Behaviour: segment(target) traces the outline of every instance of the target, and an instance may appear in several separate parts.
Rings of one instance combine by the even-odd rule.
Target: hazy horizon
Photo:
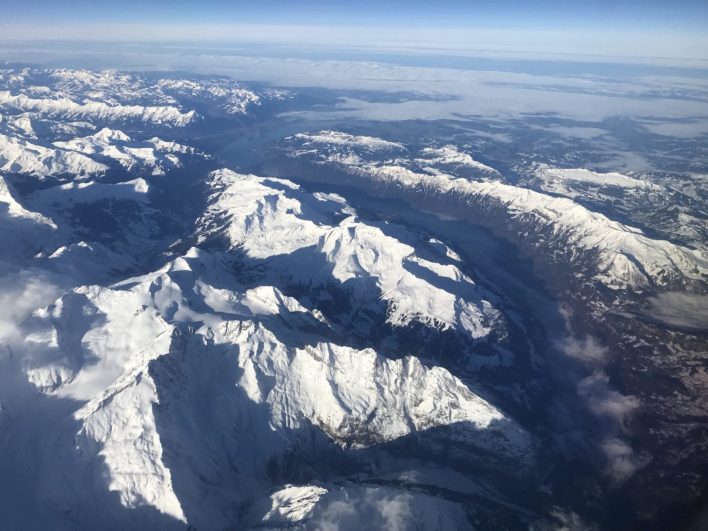
[[[641,59],[698,61],[701,67],[708,58],[708,40],[703,29],[708,23],[708,3],[693,0],[681,2],[623,0],[618,2],[588,1],[574,2],[570,10],[565,3],[552,0],[531,3],[507,0],[500,2],[465,2],[447,0],[433,4],[425,2],[360,2],[355,6],[328,3],[320,0],[295,3],[276,0],[255,3],[215,1],[206,4],[190,1],[141,3],[134,0],[119,3],[78,1],[67,5],[46,0],[37,0],[16,4],[0,3],[0,41],[91,41],[273,44],[290,45],[296,48],[328,46],[444,53],[501,54],[518,58],[576,57]]]

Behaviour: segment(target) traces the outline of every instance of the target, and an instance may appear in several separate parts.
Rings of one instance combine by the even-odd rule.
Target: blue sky
[[[329,0],[218,0],[208,1],[186,0],[0,0],[0,40],[113,40],[214,41],[311,44],[338,44],[347,46],[493,49],[606,55],[674,57],[708,59],[708,0],[364,0],[345,2]]]
[[[346,2],[327,0],[217,0],[209,1],[187,0],[69,0],[0,0],[1,13],[5,23],[51,22],[56,23],[96,23],[109,22],[132,23],[204,23],[313,24],[409,26],[434,24],[443,26],[488,25],[501,28],[520,28],[531,27],[545,29],[568,27],[591,27],[598,28],[622,26],[629,29],[666,29],[704,32],[708,19],[708,2],[703,0],[473,0],[363,0]]]

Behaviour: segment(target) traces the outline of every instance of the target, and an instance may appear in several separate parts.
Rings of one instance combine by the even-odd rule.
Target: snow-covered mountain
[[[53,228],[57,226],[48,218],[38,213],[30,211],[21,205],[16,199],[13,192],[7,183],[4,178],[0,177],[0,204],[2,202],[3,216],[7,223],[8,227],[17,224],[14,220],[25,220],[36,224],[43,225]]]
[[[16,95],[9,91],[0,91],[0,106],[11,111],[29,112],[42,118],[49,118],[67,120],[99,120],[108,122],[137,120],[155,124],[165,124],[179,127],[189,124],[195,117],[195,111],[181,112],[178,108],[169,106],[154,106],[111,104],[100,101],[87,101],[79,103],[67,98],[33,98],[20,93]]]
[[[92,135],[63,142],[55,142],[54,146],[66,151],[84,154],[100,160],[105,159],[118,163],[129,172],[146,171],[153,175],[163,175],[171,169],[181,167],[180,155],[197,155],[196,149],[172,141],[168,142],[156,137],[150,138],[144,141],[136,141],[121,131],[105,128]]]
[[[83,287],[74,290],[28,321],[27,340],[32,344],[24,369],[33,383],[56,394],[89,401],[74,416],[81,425],[76,443],[82,459],[95,463],[97,475],[103,468],[107,492],[117,493],[126,507],[150,506],[177,519],[208,529],[229,525],[230,507],[267,495],[273,483],[273,467],[290,452],[298,451],[297,460],[306,463],[341,446],[355,455],[363,449],[418,433],[424,441],[426,430],[449,426],[450,434],[472,459],[478,447],[500,460],[513,460],[517,466],[532,457],[529,434],[444,369],[423,367],[416,358],[389,360],[370,349],[358,350],[324,341],[317,328],[326,326],[320,318],[271,286],[244,290],[211,282],[227,278],[210,257],[193,250],[148,276],[127,280],[109,288]],[[187,493],[175,483],[190,478]],[[72,330],[87,330],[82,336],[66,336]],[[81,344],[80,353],[69,346]]]
[[[503,261],[514,261],[513,253],[505,252],[491,261],[474,258],[475,247],[485,239],[469,238],[459,227],[464,223],[493,232],[531,260],[534,272],[558,302],[558,311],[566,331],[574,330],[557,345],[586,371],[574,384],[591,412],[607,431],[600,446],[607,461],[603,468],[638,499],[647,494],[646,482],[651,483],[652,503],[659,507],[684,487],[695,495],[702,488],[685,474],[670,481],[678,459],[691,462],[705,435],[704,423],[684,423],[686,415],[704,419],[707,411],[701,398],[702,376],[687,368],[703,358],[706,314],[702,309],[708,289],[705,238],[705,192],[697,179],[679,187],[680,179],[652,173],[630,174],[575,168],[558,168],[529,156],[513,166],[501,164],[496,172],[466,169],[460,164],[440,164],[430,151],[449,150],[444,143],[401,145],[384,151],[370,148],[378,143],[369,136],[348,135],[345,147],[331,140],[340,134],[328,131],[295,135],[279,141],[269,156],[281,158],[265,165],[286,177],[297,172],[309,183],[330,183],[365,193],[368,197],[404,201],[409,207],[391,206],[412,223],[427,215],[428,223],[459,241],[467,241],[468,259],[481,264],[502,283],[510,282],[506,275],[496,276],[496,268],[512,267]],[[625,438],[628,433],[644,432],[643,421],[652,426],[653,433],[636,446]],[[556,308],[541,305],[526,310],[543,319],[552,319]],[[649,372],[652,382],[673,380],[666,394],[657,394],[654,384],[645,380]],[[688,312],[697,314],[700,326],[685,319]],[[526,286],[535,281],[517,267]],[[465,152],[457,148],[456,161],[463,160]]]
[[[474,282],[457,268],[453,252],[442,243],[418,249],[414,246],[431,242],[419,242],[402,228],[388,225],[369,225],[358,220],[355,213],[339,195],[307,194],[295,184],[284,180],[240,175],[227,171],[213,173],[208,184],[216,193],[210,196],[206,213],[198,222],[197,234],[200,242],[222,233],[228,240],[228,249],[243,251],[248,258],[270,263],[271,274],[286,278],[291,286],[304,285],[312,298],[314,290],[326,291],[331,283],[354,287],[348,296],[351,313],[347,318],[351,325],[367,331],[367,316],[381,301],[387,305],[387,322],[397,326],[404,326],[414,320],[439,328],[460,330],[473,339],[489,335],[495,327],[500,327],[500,315],[491,302],[494,296],[475,286]],[[297,253],[297,259],[287,257]]]
[[[438,244],[437,262],[419,257],[414,248],[359,221],[341,197],[307,193],[288,181],[236,174],[222,169],[208,179],[208,208],[194,229],[200,245],[213,251],[192,248],[155,272],[107,286],[79,286],[23,322],[20,367],[30,383],[42,392],[86,403],[73,414],[80,427],[76,435],[76,452],[90,475],[103,478],[106,496],[118,494],[123,508],[151,507],[179,522],[215,530],[234,522],[234,506],[249,507],[268,497],[280,475],[294,479],[311,472],[307,463],[333,453],[343,462],[328,472],[333,477],[318,488],[336,490],[338,466],[362,468],[365,451],[406,437],[436,453],[442,440],[454,440],[461,460],[489,468],[495,462],[503,471],[531,465],[534,453],[532,436],[444,368],[426,366],[413,356],[391,359],[369,348],[348,347],[341,329],[328,321],[322,295],[312,291],[356,279],[349,294],[352,304],[368,304],[370,296],[389,304],[380,317],[360,308],[346,316],[357,329],[357,311],[370,326],[359,333],[366,338],[375,318],[401,327],[414,319],[434,328],[453,328],[476,339],[488,335],[501,317],[471,280],[454,267],[454,253]],[[278,259],[304,251],[323,258],[310,265],[306,259],[273,264],[253,288],[245,286],[231,272],[236,249],[250,259]],[[289,285],[307,284],[310,309],[263,281],[288,274]],[[458,285],[459,295],[406,271],[406,262],[414,265]],[[319,501],[303,512],[277,508],[279,521],[296,523],[314,513]],[[48,259],[65,259],[86,243],[55,251]],[[60,496],[55,503],[69,511],[83,510]],[[436,500],[421,497],[435,512],[447,513]],[[174,483],[190,478],[187,492]],[[330,269],[315,269],[319,263],[330,264]],[[298,465],[288,460],[296,452]],[[206,410],[210,420],[202,429]],[[226,235],[226,246],[217,244]]]
[[[642,200],[656,205],[672,186],[647,174],[557,167],[547,162],[497,164],[493,155],[451,135],[415,143],[413,132],[373,136],[371,123],[358,134],[288,125],[272,135],[265,123],[252,128],[261,112],[276,124],[293,116],[277,114],[292,98],[297,111],[310,100],[276,88],[252,89],[229,79],[144,73],[10,67],[0,69],[0,435],[0,529],[436,529],[568,529],[648,521],[678,499],[698,496],[707,412],[702,364],[702,304],[706,298],[708,265],[701,229],[672,231],[641,211]],[[677,202],[685,216],[701,220],[699,187]],[[647,487],[671,493],[644,503]],[[683,304],[695,309],[696,317],[685,324]],[[254,137],[263,156],[252,157]]]
[[[80,152],[64,150],[53,147],[43,146],[24,139],[0,134],[0,167],[3,172],[27,174],[43,178],[54,175],[63,175],[68,174],[80,178],[105,172],[108,168],[103,164],[92,159]]]
[[[627,175],[615,172],[597,172],[580,168],[553,168],[543,164],[531,164],[520,170],[526,185],[538,190],[570,198],[590,207],[628,220],[627,223],[636,225],[659,236],[700,250],[703,256],[707,254],[706,245],[708,233],[708,215],[705,211],[701,188],[692,192],[686,182],[666,174],[652,175],[645,174]]]
[[[39,120],[56,119],[64,122],[83,121],[107,124],[139,122],[148,125],[182,128],[199,120],[202,115],[218,113],[228,116],[245,115],[251,107],[260,105],[263,100],[281,99],[287,96],[286,92],[273,90],[258,94],[229,79],[212,79],[194,80],[107,71],[96,72],[85,70],[17,68],[4,70],[0,76],[0,109],[11,114],[23,113],[26,118]],[[189,107],[197,105],[198,109]]]
[[[287,148],[290,157],[301,158],[315,152],[314,163],[331,165],[368,181],[388,195],[414,197],[417,204],[445,215],[453,215],[484,224],[523,247],[530,248],[549,266],[557,264],[569,266],[568,276],[580,276],[581,282],[588,278],[594,278],[611,288],[643,289],[648,286],[683,285],[697,282],[704,284],[708,275],[708,258],[705,253],[646,236],[641,230],[610,219],[605,215],[588,209],[571,199],[556,197],[503,182],[496,170],[459,155],[451,160],[462,160],[485,174],[481,180],[439,170],[435,163],[449,164],[451,148],[441,148],[447,156],[424,159],[433,166],[421,167],[421,159],[416,157],[361,157],[356,153],[368,151],[382,142],[366,137],[349,136],[347,147],[354,148],[354,153],[332,154],[330,148],[338,143],[332,140],[332,131],[312,135],[300,134],[289,140],[295,145]],[[617,174],[598,174],[585,170],[566,171],[540,168],[539,172],[549,184],[553,178],[566,182],[599,182],[610,185],[652,188],[651,184]],[[438,153],[426,147],[422,154]],[[321,152],[312,147],[323,144]],[[548,189],[557,193],[557,187]]]

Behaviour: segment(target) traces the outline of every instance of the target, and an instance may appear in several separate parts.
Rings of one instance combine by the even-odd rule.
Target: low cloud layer
[[[606,75],[590,75],[599,67],[589,66],[574,74],[562,73],[569,63],[560,63],[555,67],[529,60],[523,62],[486,62],[458,56],[451,52],[431,56],[420,50],[376,52],[375,48],[364,51],[356,49],[325,50],[315,47],[308,53],[289,58],[287,49],[256,47],[186,45],[97,45],[90,48],[70,44],[50,45],[41,42],[17,44],[6,42],[0,46],[0,56],[12,61],[140,70],[190,70],[205,74],[223,74],[244,81],[267,82],[286,87],[316,87],[346,91],[380,91],[396,93],[421,94],[399,102],[369,101],[359,97],[349,97],[337,105],[324,111],[323,118],[384,120],[486,118],[506,120],[531,114],[555,115],[574,120],[597,122],[613,116],[625,116],[652,121],[655,126],[677,120],[693,120],[698,116],[708,116],[708,83],[704,76],[692,74],[693,70],[672,68],[665,71],[651,66],[644,70],[632,67],[620,82],[609,80]],[[682,135],[698,134],[705,129],[705,122],[683,124]],[[307,117],[318,118],[317,113],[309,112]],[[361,60],[362,54],[370,59]]]

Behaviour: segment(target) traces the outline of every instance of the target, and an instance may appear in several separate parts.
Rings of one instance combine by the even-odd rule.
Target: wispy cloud
[[[37,270],[26,270],[26,271],[9,274],[0,277],[0,344],[10,348],[23,340],[18,326],[36,309],[47,305],[56,299],[59,290],[46,274]],[[5,355],[3,351],[0,355]]]
[[[639,406],[639,401],[636,397],[624,395],[615,390],[610,386],[609,377],[603,371],[596,371],[591,375],[582,380],[578,385],[578,392],[579,396],[586,400],[591,411],[599,417],[604,417],[619,425],[624,425],[629,417]]]

